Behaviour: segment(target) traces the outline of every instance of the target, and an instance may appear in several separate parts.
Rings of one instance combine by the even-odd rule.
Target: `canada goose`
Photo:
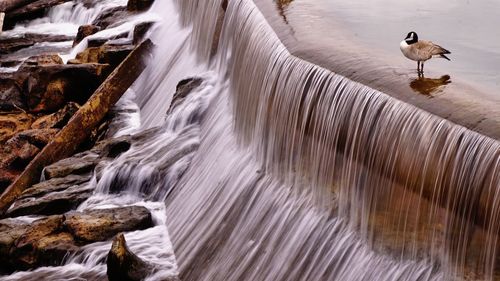
[[[405,57],[411,60],[417,61],[417,70],[419,74],[422,73],[423,75],[424,62],[430,59],[434,56],[438,56],[445,59],[450,60],[445,54],[451,54],[451,52],[434,43],[430,41],[422,40],[418,40],[418,35],[414,31],[409,32],[405,39],[400,43],[400,48]]]

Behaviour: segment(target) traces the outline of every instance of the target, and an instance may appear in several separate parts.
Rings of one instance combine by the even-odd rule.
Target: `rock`
[[[126,19],[131,13],[126,9],[128,8],[123,6],[121,7],[116,7],[108,9],[102,12],[92,23],[92,25],[98,26],[102,28],[103,29],[110,27],[119,23]]]
[[[9,139],[19,132],[30,128],[31,124],[32,124],[33,116],[24,112],[15,113],[14,112],[10,113],[0,113],[0,144],[2,144]]]
[[[197,77],[192,77],[194,78],[189,78],[181,80],[177,85],[176,87],[176,91],[173,96],[171,104],[166,114],[170,114],[179,104],[183,102],[187,95],[194,89],[200,85],[203,81],[202,79]]]
[[[100,31],[101,30],[99,26],[91,25],[83,25],[79,27],[78,30],[76,37],[73,43],[73,47],[77,45],[79,43],[86,37],[96,33]]]
[[[153,226],[152,218],[150,213],[145,207],[133,206],[131,207],[125,207],[110,209],[101,209],[86,211],[82,213],[78,212],[70,213],[66,214],[65,227],[76,239],[87,242],[92,242],[103,241],[109,239],[118,233],[121,232],[148,228]]]
[[[42,182],[33,186],[25,191],[12,205],[7,212],[5,216],[12,217],[27,215],[52,215],[65,213],[74,209],[91,196],[94,190],[94,186],[88,184],[91,178],[90,174],[85,175],[71,175],[64,178],[57,178]]]
[[[44,175],[46,179],[48,179],[64,177],[71,174],[83,174],[92,172],[95,166],[102,160],[106,158],[115,158],[127,150],[131,147],[131,137],[125,136],[118,138],[105,140],[98,143],[91,150],[76,154],[72,157],[66,158],[44,168]]]
[[[52,114],[43,116],[37,119],[31,126],[32,129],[62,128],[77,111],[79,109],[79,105],[73,102],[69,102],[68,104],[58,111]]]
[[[69,36],[61,35],[39,34],[28,33],[21,36],[13,37],[0,37],[0,54],[4,54],[11,53],[18,50],[32,46],[37,43],[44,42],[60,42],[73,40],[73,37]]]
[[[15,270],[11,264],[12,262],[10,259],[10,252],[13,247],[16,240],[29,229],[29,224],[17,220],[9,219],[0,220],[0,272],[7,272]]]
[[[19,133],[14,137],[10,139],[6,142],[6,145],[10,145],[14,146],[18,143],[22,143],[27,142],[31,144],[36,146],[41,149],[60,131],[56,128],[47,128],[45,129],[32,129],[24,131]]]
[[[5,20],[5,26],[11,27],[17,22],[26,20],[30,20],[35,18],[44,16],[45,12],[49,8],[71,0],[37,0],[12,10],[6,15]]]
[[[62,108],[66,102],[71,101],[81,104],[85,103],[109,73],[109,66],[100,64],[80,64],[78,65],[58,65],[24,66],[20,68],[17,75],[19,80],[23,82],[23,91],[26,96],[26,100],[28,108],[31,112],[54,112]]]
[[[72,157],[66,158],[44,168],[44,175],[46,179],[50,179],[54,178],[65,177],[71,174],[83,174],[91,172],[101,159],[99,155],[91,152],[82,152],[84,153],[77,154]]]
[[[138,281],[143,280],[155,271],[155,266],[142,260],[128,249],[124,235],[120,233],[114,239],[110,250],[107,257],[107,275],[109,281]]]
[[[142,229],[152,226],[151,215],[148,210],[143,207],[123,207],[103,210],[94,210],[70,213],[66,215],[54,215],[38,219],[31,223],[25,221],[10,219],[0,220],[0,272],[11,272],[15,270],[27,270],[42,266],[59,266],[67,255],[77,252],[80,246],[97,241],[102,241],[108,239],[121,232]]]
[[[43,55],[32,56],[27,59],[24,61],[22,66],[20,67],[27,66],[33,66],[54,65],[59,65],[64,64],[64,63],[61,57],[57,54],[41,54]]]
[[[127,6],[127,10],[132,11],[143,11],[147,10],[151,7],[154,2],[154,0],[128,0]]]
[[[0,187],[4,188],[10,184],[31,160],[35,157],[51,138],[53,138],[58,131],[58,129],[44,129],[40,130],[29,130],[23,131],[8,140],[0,150]]]
[[[32,2],[32,0],[2,0],[0,3],[0,12],[8,12],[12,10],[28,4]]]
[[[26,105],[23,98],[22,94],[21,89],[14,79],[10,78],[0,78],[0,111],[11,111],[17,109],[17,108],[26,109]]]
[[[77,53],[76,60],[71,62],[76,64],[76,61],[82,63],[97,63],[110,65],[113,69],[117,67],[130,53],[134,49],[134,45],[104,45],[99,47],[90,47],[86,49],[82,52],[78,54]]]
[[[152,26],[153,26],[154,22],[143,22],[138,24],[134,27],[133,36],[133,44],[135,45],[140,43],[144,38],[146,34]]]
[[[68,233],[63,232],[63,228],[64,216],[53,216],[35,221],[29,227],[15,242],[11,249],[9,258],[16,268],[25,270],[40,266],[51,266],[60,265],[65,256],[78,250],[78,248],[75,244],[73,237]]]
[[[65,190],[59,191],[54,191],[41,197],[29,197],[16,200],[6,214],[7,217],[14,217],[26,215],[50,215],[61,214],[75,209],[92,195],[94,188],[85,183],[85,184],[70,187]]]

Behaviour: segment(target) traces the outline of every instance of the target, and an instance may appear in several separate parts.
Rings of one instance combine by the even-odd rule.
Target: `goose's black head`
[[[417,33],[412,31],[408,33],[405,39],[406,43],[410,45],[411,44],[417,43],[418,41],[418,37]]]

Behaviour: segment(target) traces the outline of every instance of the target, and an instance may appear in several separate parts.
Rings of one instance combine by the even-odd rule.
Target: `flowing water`
[[[123,113],[117,122],[122,128],[116,134],[137,133],[146,137],[137,137],[131,149],[109,163],[101,163],[102,176],[92,179],[97,192],[78,209],[142,204],[153,212],[156,228],[126,234],[130,248],[140,256],[162,265],[164,269],[148,279],[159,280],[178,273],[181,280],[460,280],[465,279],[498,280],[500,271],[499,245],[500,223],[500,145],[498,141],[481,135],[294,56],[287,50],[251,0],[231,0],[223,14],[223,0],[156,1],[149,13],[162,16],[151,36],[158,48],[145,71],[116,108],[133,108],[131,115]],[[43,278],[52,280],[103,279],[105,275],[104,258],[111,242],[87,245],[82,252],[66,260],[65,265],[12,274],[6,280],[31,280]],[[178,81],[188,77],[201,77],[204,82],[167,116],[167,111]]]

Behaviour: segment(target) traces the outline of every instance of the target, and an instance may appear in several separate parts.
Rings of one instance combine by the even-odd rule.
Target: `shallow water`
[[[400,66],[411,70],[416,68],[416,63],[403,57],[399,49],[399,43],[409,31],[416,31],[421,39],[430,40],[450,50],[451,62],[441,59],[434,59],[426,63],[426,70],[438,78],[447,74],[453,79],[459,79],[478,88],[500,95],[500,38],[498,34],[500,2],[493,0],[478,1],[460,0],[444,3],[428,0],[418,1],[374,0],[370,1],[360,0],[341,1],[335,0],[295,0],[286,2],[281,7],[281,13],[296,32],[295,36],[302,37],[301,25],[320,22],[322,24],[315,24],[315,29],[307,29],[312,45],[329,37],[338,38],[340,34],[366,51],[366,55],[378,59],[395,68]]]

